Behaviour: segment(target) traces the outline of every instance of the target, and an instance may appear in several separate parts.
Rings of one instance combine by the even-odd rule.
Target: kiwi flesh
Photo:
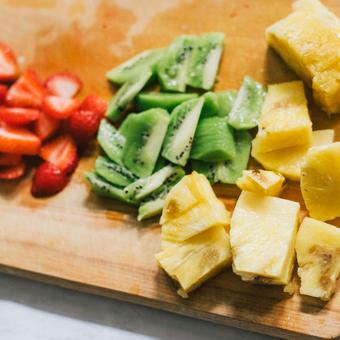
[[[152,109],[136,114],[130,114],[126,119],[120,130],[125,134],[126,142],[123,149],[123,164],[134,174],[139,177],[145,177],[149,176],[153,173],[162,145],[166,133],[170,118],[168,113],[162,109],[158,108],[156,109]]]
[[[235,101],[237,95],[237,91],[233,90],[226,90],[228,91],[214,92],[210,92],[212,91],[206,92],[203,96],[204,100],[204,104],[202,109],[201,118],[206,118],[218,116],[221,117],[227,117],[231,110]]]
[[[163,145],[162,156],[166,159],[173,163],[185,166],[189,157],[194,137],[204,100],[203,98],[198,98],[187,101],[176,107],[171,113],[169,126],[167,132]]]

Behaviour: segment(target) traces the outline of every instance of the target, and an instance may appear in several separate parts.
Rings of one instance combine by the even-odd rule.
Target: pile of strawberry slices
[[[83,149],[95,136],[101,119],[105,113],[107,104],[102,98],[93,94],[87,96],[82,102],[75,97],[81,91],[83,84],[77,76],[69,72],[56,73],[43,82],[35,71],[27,68],[21,75],[16,57],[13,52],[7,45],[0,43],[0,180],[12,180],[21,178],[25,174],[28,163],[36,156],[40,160],[34,176],[31,191],[32,195],[36,197],[53,195],[61,191],[69,181],[70,177],[77,167],[79,158],[79,150]]]

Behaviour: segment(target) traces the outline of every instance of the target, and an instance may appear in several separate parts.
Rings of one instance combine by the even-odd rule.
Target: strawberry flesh
[[[103,118],[107,109],[107,103],[104,99],[99,96],[94,94],[89,94],[83,101],[80,106],[79,110],[90,111],[97,113],[100,118]]]
[[[0,166],[12,166],[17,165],[21,162],[22,156],[17,154],[12,154],[0,153]]]
[[[8,90],[7,86],[0,84],[0,104],[1,104],[5,101],[6,95],[8,91]]]
[[[12,81],[18,78],[19,74],[19,68],[16,57],[14,53],[11,49],[10,47],[3,43],[0,43],[0,81]]]
[[[57,119],[67,119],[73,112],[77,110],[79,106],[78,102],[74,99],[70,98],[66,98],[50,95],[48,95],[44,97],[42,106],[44,112]]]
[[[78,76],[69,72],[61,72],[53,75],[48,78],[45,83],[45,87],[47,88],[49,94],[54,95],[59,97],[70,98],[74,97],[81,89],[83,85],[81,81]]]
[[[18,163],[20,164],[15,165],[0,167],[0,179],[11,180],[17,179],[23,176],[25,172],[26,168],[26,164],[23,162]]]
[[[34,109],[22,108],[16,108],[0,107],[0,119],[4,122],[11,125],[25,125],[30,123],[38,119],[40,114],[39,110]]]
[[[40,112],[40,114],[34,125],[34,130],[38,137],[43,141],[54,135],[59,129],[61,122],[60,120],[56,119],[49,115],[43,112]]]

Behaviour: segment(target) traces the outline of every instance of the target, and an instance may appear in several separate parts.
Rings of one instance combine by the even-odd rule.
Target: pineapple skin
[[[230,239],[233,256],[233,269],[236,274],[241,276],[242,280],[249,281],[272,284],[288,284],[291,277],[295,259],[295,255],[294,248],[296,236],[300,206],[298,203],[274,197],[266,196],[261,194],[243,191],[238,200],[231,220]]]
[[[165,270],[170,277],[177,282],[180,288],[178,294],[183,297],[207,280],[212,277],[231,264],[232,256],[230,246],[229,235],[223,226],[218,226],[209,229],[177,245],[172,245],[156,255],[156,259],[161,267]]]
[[[262,164],[264,168],[269,170],[276,171],[280,173],[287,178],[294,181],[299,181],[301,176],[301,165],[303,162],[310,147],[308,144],[301,146],[286,148],[265,153],[258,153],[254,148],[252,151],[252,155],[258,162]],[[312,147],[331,144],[334,139],[334,130],[330,129],[322,130],[313,131],[312,136]]]
[[[312,139],[312,123],[310,119],[307,106],[307,102],[302,81],[292,81],[268,86],[268,92],[264,102],[258,125],[259,129],[256,137],[253,141],[253,148],[258,152],[267,152],[279,149],[300,145],[311,145]]]
[[[330,299],[336,288],[336,281],[340,274],[340,229],[327,223],[321,222],[311,218],[306,217],[303,221],[298,232],[296,243],[296,249],[298,265],[298,274],[301,280],[300,294],[309,295],[326,301]]]
[[[308,152],[306,158],[301,168],[301,190],[308,211],[311,217],[324,221],[333,219],[340,216],[340,159],[340,141],[332,144],[311,148]]]
[[[294,3],[294,12],[287,17],[269,27],[266,31],[266,35],[268,43],[284,60],[313,90],[313,95],[315,100],[322,109],[329,114],[340,113],[340,41],[339,37],[340,31],[340,20],[331,12],[317,0],[299,0]]]
[[[237,186],[242,190],[260,193],[271,196],[278,196],[281,192],[283,188],[283,184],[285,180],[281,174],[270,171],[256,169],[254,170],[244,170],[242,176],[236,182]]]

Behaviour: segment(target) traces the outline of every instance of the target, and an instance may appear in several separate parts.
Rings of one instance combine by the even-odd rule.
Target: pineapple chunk
[[[268,92],[264,103],[259,121],[259,128],[257,136],[253,141],[253,149],[260,153],[267,152],[279,149],[300,145],[311,145],[312,139],[312,123],[309,116],[303,84],[301,81],[295,81],[291,82],[283,83],[268,86]]]
[[[300,146],[287,148],[273,151],[266,153],[259,153],[255,151],[257,150],[252,149],[252,156],[267,169],[270,170],[279,172],[287,178],[296,181],[300,180],[301,169],[301,165],[303,162],[309,149],[309,144],[304,146]],[[321,130],[313,131],[312,138],[312,147],[330,144],[334,141],[334,130],[328,129],[326,130]]]
[[[216,274],[224,268],[231,264],[231,253],[228,233],[222,225],[209,229],[179,244],[166,249],[160,253],[156,254],[156,258],[160,265],[172,279],[176,281],[180,285],[179,295],[184,296],[208,279]]]
[[[271,196],[277,196],[281,193],[283,184],[285,179],[281,174],[270,171],[256,169],[254,170],[243,170],[243,176],[239,178],[236,182],[237,186],[242,190],[260,193]]]
[[[308,152],[305,161],[302,165],[301,172],[301,190],[307,208],[311,217],[324,221],[332,219],[340,216],[340,142],[336,142],[328,145],[311,148]]]
[[[334,292],[336,287],[336,280],[340,274],[340,229],[329,224],[306,217],[301,225],[297,236],[296,245],[296,249],[298,265],[298,274],[301,279],[300,293],[319,298],[323,300],[329,300],[331,296]]]
[[[340,112],[340,41],[339,37],[340,33],[340,20],[317,0],[300,0],[295,3],[293,13],[268,28],[266,32],[268,42],[286,62],[313,90],[313,96],[317,103],[329,114]]]
[[[259,282],[271,284],[287,284],[290,280],[292,272],[294,266],[295,256],[294,248],[298,222],[300,205],[298,203],[279,198],[267,196],[261,194],[243,191],[238,200],[231,220],[230,239],[233,256],[233,269],[235,273],[241,276],[242,280]]]

